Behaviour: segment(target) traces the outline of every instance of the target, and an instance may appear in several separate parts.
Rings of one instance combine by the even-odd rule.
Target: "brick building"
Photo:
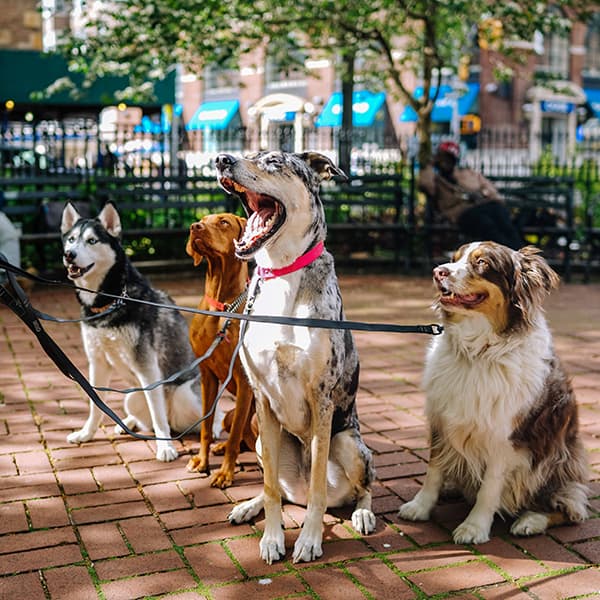
[[[185,148],[191,153],[205,154],[220,150],[252,150],[269,147],[297,150],[308,147],[333,150],[336,146],[340,120],[339,79],[336,75],[336,65],[330,60],[308,55],[304,57],[305,71],[285,72],[263,48],[243,58],[239,70],[234,72],[208,68],[203,74],[178,73],[178,87],[172,79],[157,105],[143,108],[146,114],[160,114],[160,103],[181,102]],[[561,137],[565,146],[573,145],[580,122],[600,113],[600,15],[599,11],[588,24],[575,23],[568,36],[554,35],[518,43],[529,51],[529,59],[524,66],[515,66],[509,76],[500,80],[494,71],[497,56],[492,48],[474,48],[468,80],[460,82],[451,69],[434,112],[434,124],[437,134],[449,134],[457,126],[456,118],[474,114],[480,118],[482,132],[530,132],[530,144],[539,144],[541,140]],[[45,111],[46,116],[60,118],[76,109],[98,113],[106,104],[106,93],[102,102],[98,98],[73,102],[65,98],[54,98],[32,105],[25,90],[15,101],[14,94],[19,79],[42,83],[47,70],[42,67],[35,74],[11,71],[7,63],[15,58],[9,51],[30,52],[53,46],[58,32],[76,25],[82,9],[81,1],[44,0],[42,14],[36,10],[37,0],[3,0],[3,10],[0,14],[0,98],[4,107],[7,100],[14,100],[13,116],[21,118],[26,112]],[[353,143],[355,147],[398,148],[402,138],[413,134],[415,119],[410,110],[382,90],[357,88],[353,100],[355,127]],[[419,81],[407,74],[407,84],[419,92]]]
[[[527,128],[533,152],[538,152],[540,143],[562,140],[566,147],[574,145],[579,124],[593,117],[600,117],[600,11],[587,23],[574,23],[568,35],[553,34],[545,37],[540,36],[529,42],[520,43],[522,47],[530,51],[525,65],[514,65],[511,77],[499,82],[493,70],[498,58],[493,49],[482,49],[478,51],[476,72],[480,85],[480,93],[478,109],[483,126],[488,130],[506,133],[517,133]]]

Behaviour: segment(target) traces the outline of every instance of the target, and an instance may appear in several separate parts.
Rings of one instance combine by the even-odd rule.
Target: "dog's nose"
[[[215,158],[216,165],[218,169],[223,169],[228,166],[232,166],[236,161],[235,157],[231,155],[225,153],[221,153]]]
[[[439,282],[449,277],[450,273],[450,272],[446,267],[442,266],[438,266],[433,269],[433,274],[434,280]]]
[[[69,250],[64,253],[65,260],[69,263],[73,263],[76,257],[76,256],[75,252]]]
[[[195,232],[200,230],[204,228],[204,225],[202,221],[199,221],[194,223],[190,226],[191,230],[191,231]]]

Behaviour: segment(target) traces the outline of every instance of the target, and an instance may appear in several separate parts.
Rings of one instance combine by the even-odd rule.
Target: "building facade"
[[[127,112],[108,111],[114,123],[128,134],[165,134],[174,118],[177,122],[177,143],[192,166],[206,164],[217,151],[252,151],[269,148],[297,151],[309,148],[335,152],[339,141],[341,117],[340,83],[336,61],[309,54],[295,57],[304,64],[304,69],[284,69],[265,47],[243,56],[239,69],[231,72],[208,67],[203,73],[178,72],[163,88],[156,104]],[[498,77],[498,54],[491,48],[475,47],[469,69],[458,77],[459,67],[450,69],[445,77],[433,114],[435,135],[461,136],[468,146],[481,144],[487,134],[512,144],[526,143],[535,154],[549,141],[558,153],[569,154],[576,143],[582,123],[600,115],[600,11],[587,23],[575,23],[567,36],[553,35],[519,43],[529,59]],[[27,115],[37,121],[85,116],[96,120],[109,103],[107,99],[119,86],[119,81],[102,82],[97,95],[76,101],[61,95],[36,102],[30,98],[33,87],[41,88],[64,67],[25,67],[23,61],[44,49],[51,49],[62,31],[77,28],[84,10],[82,1],[42,0],[42,12],[37,10],[38,0],[3,0],[0,21],[0,95],[5,120],[24,121]],[[353,147],[360,153],[376,150],[393,161],[409,148],[416,124],[416,114],[382,89],[366,89],[357,85],[353,99]],[[409,87],[420,93],[419,81],[406,74]],[[20,90],[23,70],[28,70],[29,87]]]
[[[569,35],[552,34],[544,37],[538,36],[529,42],[523,42],[522,47],[528,54],[528,60],[523,64],[514,64],[507,78],[499,79],[495,71],[498,60],[497,53],[491,49],[479,49],[475,72],[480,82],[479,115],[485,129],[502,133],[509,137],[515,137],[524,130],[529,131],[527,139],[534,154],[540,153],[542,145],[551,144],[559,154],[570,153],[576,144],[582,124],[594,118],[600,117],[600,11],[587,23],[574,22]]]

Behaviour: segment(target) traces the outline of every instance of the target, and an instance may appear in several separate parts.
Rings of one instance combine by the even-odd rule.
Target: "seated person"
[[[459,168],[460,148],[455,142],[445,141],[440,144],[433,158],[433,162],[420,171],[418,182],[418,188],[429,196],[437,210],[449,221],[456,224],[469,241],[494,241],[517,250],[524,245],[523,239],[513,224],[508,210],[495,186],[482,175],[468,168]]]
[[[21,267],[20,252],[20,234],[18,230],[13,224],[8,217],[2,210],[4,203],[4,195],[0,190],[0,251],[5,257],[8,262],[17,267]],[[0,283],[6,281],[6,271],[0,268]]]

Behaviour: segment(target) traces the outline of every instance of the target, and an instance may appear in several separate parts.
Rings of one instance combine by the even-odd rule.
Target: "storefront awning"
[[[353,101],[352,105],[353,119],[353,125],[359,127],[364,127],[373,125],[377,114],[383,106],[385,101],[385,92],[375,93],[366,90],[362,90],[353,92]],[[315,123],[315,127],[340,127],[342,123],[342,92],[335,92],[331,96]]]
[[[239,100],[224,100],[220,101],[211,101],[202,103],[196,111],[186,126],[186,130],[199,130],[204,129],[219,130],[223,130],[227,128],[234,116],[239,110]]]
[[[143,116],[139,124],[134,127],[134,133],[148,133],[156,135],[163,133],[169,133],[171,130],[172,120],[174,115],[180,117],[184,107],[180,104],[168,105],[163,105],[159,121],[153,120],[148,115]]]
[[[450,95],[453,91],[452,87],[448,85],[442,85],[437,99],[432,112],[432,121],[437,123],[448,122],[452,121],[452,112],[454,99]],[[473,105],[479,93],[479,84],[475,83],[466,84],[466,89],[462,95],[457,98],[459,116],[463,116],[470,112]],[[417,122],[417,115],[412,107],[406,106],[400,117],[400,122]],[[419,99],[423,97],[423,87],[417,87],[413,93],[414,99]],[[430,89],[430,97],[434,96],[437,88]]]
[[[600,118],[600,89],[583,89],[587,99],[587,103],[589,104],[593,111],[596,117]]]

